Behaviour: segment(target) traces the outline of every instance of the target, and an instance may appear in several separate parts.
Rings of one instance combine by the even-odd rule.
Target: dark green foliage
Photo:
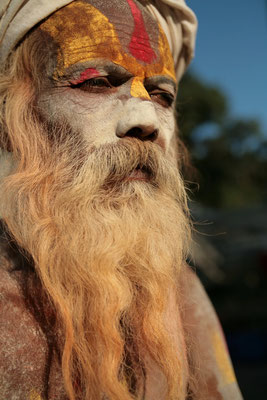
[[[267,172],[267,141],[258,121],[250,119],[233,119],[230,113],[228,100],[222,90],[213,86],[204,83],[198,78],[188,73],[182,80],[177,101],[178,121],[182,138],[192,154],[193,162],[199,173],[200,190],[195,193],[196,199],[205,205],[215,207],[238,207],[259,204],[267,201]]]

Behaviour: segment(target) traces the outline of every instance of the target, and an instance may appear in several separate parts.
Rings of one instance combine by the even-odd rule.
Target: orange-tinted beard
[[[130,392],[142,393],[148,359],[152,360],[163,372],[168,387],[166,394],[168,399],[183,399],[186,385],[184,378],[186,367],[183,350],[176,341],[182,334],[180,327],[169,326],[168,310],[170,297],[176,288],[189,237],[189,226],[186,214],[186,198],[183,183],[176,168],[165,157],[157,145],[132,138],[96,149],[88,148],[77,135],[57,134],[57,139],[46,139],[40,128],[33,138],[39,144],[30,158],[22,157],[16,173],[7,180],[5,194],[2,202],[5,206],[1,213],[13,237],[33,258],[36,271],[46,292],[52,301],[63,333],[62,366],[65,385],[70,399],[74,399],[74,381],[78,379],[81,397],[94,400],[102,398],[104,392],[109,399],[132,399]],[[128,181],[127,178],[137,165],[146,167],[150,181]],[[25,150],[19,149],[17,153],[25,155],[31,147],[31,143],[24,143]]]

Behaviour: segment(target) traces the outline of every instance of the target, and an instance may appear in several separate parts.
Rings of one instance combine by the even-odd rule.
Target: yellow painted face
[[[132,75],[131,96],[145,98],[150,98],[144,86],[145,79],[158,76],[168,78],[176,82],[173,60],[166,37],[161,28],[144,10],[135,0],[119,0],[120,6],[119,11],[110,6],[109,2],[104,2],[100,0],[93,0],[89,1],[80,0],[73,2],[55,13],[40,25],[40,29],[51,37],[57,46],[57,66],[54,75],[54,79],[58,79],[65,75],[68,69],[78,64],[83,64],[95,60],[108,60],[117,65],[122,67]],[[93,68],[85,68],[81,75],[80,80],[93,78],[98,76],[98,70]],[[148,33],[145,27],[147,18],[151,19],[152,29]],[[117,16],[118,13],[126,15]],[[125,20],[125,25],[120,21]]]

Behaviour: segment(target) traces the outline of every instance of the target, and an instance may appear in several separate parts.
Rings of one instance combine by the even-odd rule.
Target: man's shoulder
[[[27,279],[34,276],[34,271],[24,271],[23,265],[9,257],[4,248],[0,246],[0,400],[13,399],[53,399],[66,400],[66,396],[63,383],[61,372],[58,361],[54,353],[53,346],[49,348],[46,334],[34,312],[33,307],[29,304],[36,295],[38,296],[37,289],[33,294],[29,292],[32,286],[27,285]]]
[[[38,380],[38,375],[42,376],[45,363],[44,355],[46,351],[45,340],[36,322],[27,308],[25,303],[20,281],[20,271],[15,271],[3,248],[0,245],[0,378],[0,400],[9,398],[20,399],[25,398],[25,393],[27,393],[26,398],[30,398],[31,390],[34,390],[34,379]],[[38,370],[42,369],[38,374]]]
[[[20,297],[18,281],[17,280],[12,272],[12,264],[4,250],[3,245],[2,247],[0,243],[0,302],[1,310],[3,310],[3,308],[6,304],[6,299],[9,298],[16,296]],[[1,311],[0,316],[1,319],[3,315]]]
[[[35,325],[35,320],[34,322],[31,314],[27,308],[25,301],[25,297],[23,293],[21,279],[21,271],[14,270],[13,265],[0,247],[0,346],[4,344],[4,351],[2,346],[0,353],[3,357],[3,352],[8,351],[9,346],[17,347],[22,340],[27,341],[27,331]]]

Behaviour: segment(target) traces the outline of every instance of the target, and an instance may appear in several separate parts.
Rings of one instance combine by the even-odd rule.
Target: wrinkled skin
[[[130,27],[134,28],[135,21],[131,13],[130,4],[133,8],[133,12],[137,13],[135,2],[122,2],[119,13],[114,6],[110,7],[107,2],[95,0],[89,2],[75,2],[57,12],[41,25],[38,31],[39,35],[54,43],[54,47],[50,46],[49,60],[52,66],[47,73],[49,81],[43,83],[46,90],[42,90],[39,102],[41,112],[53,122],[57,119],[67,121],[74,131],[78,130],[90,144],[97,146],[109,143],[113,143],[126,136],[136,136],[142,140],[153,140],[168,154],[174,130],[174,121],[173,106],[176,90],[174,67],[167,41],[165,36],[151,16],[143,14],[141,28],[145,29],[144,23],[150,27],[149,34],[138,30],[132,38]],[[94,28],[93,35],[88,27],[88,21],[92,21]],[[75,23],[79,18],[79,24]]]
[[[81,132],[83,139],[93,146],[115,142],[126,137],[133,137],[154,142],[162,148],[167,157],[174,157],[172,142],[174,138],[175,124],[173,107],[176,91],[175,73],[166,38],[155,21],[137,7],[133,0],[108,2],[103,0],[77,1],[57,12],[38,27],[34,33],[44,45],[48,60],[38,101],[39,112],[52,124],[65,120],[74,131]],[[48,399],[66,400],[57,354],[49,335],[49,329],[43,329],[47,316],[29,305],[23,271],[14,271],[14,261],[2,252],[0,276],[1,295],[0,332],[0,400],[12,399],[17,400],[24,399],[35,400]],[[237,400],[241,398],[235,379],[216,315],[196,276],[185,268],[182,288],[183,292],[182,317],[185,333],[185,342],[189,337],[195,345],[189,349],[189,359],[191,367],[202,371],[197,400]],[[155,393],[145,400],[161,400]],[[143,178],[138,172],[133,178],[139,180]],[[19,258],[16,267],[23,267]],[[146,391],[153,394],[153,387]],[[144,26],[149,27],[147,31],[143,30]]]
[[[0,264],[0,307],[1,311],[0,316],[0,400],[39,400],[50,399],[67,400],[63,385],[60,364],[53,345],[49,340],[49,336],[43,328],[44,324],[44,319],[43,315],[38,315],[33,308],[29,307],[29,298],[24,290],[25,286],[25,276],[23,271],[13,271],[14,263],[4,257],[3,249],[1,249]],[[16,267],[21,268],[20,262]]]

